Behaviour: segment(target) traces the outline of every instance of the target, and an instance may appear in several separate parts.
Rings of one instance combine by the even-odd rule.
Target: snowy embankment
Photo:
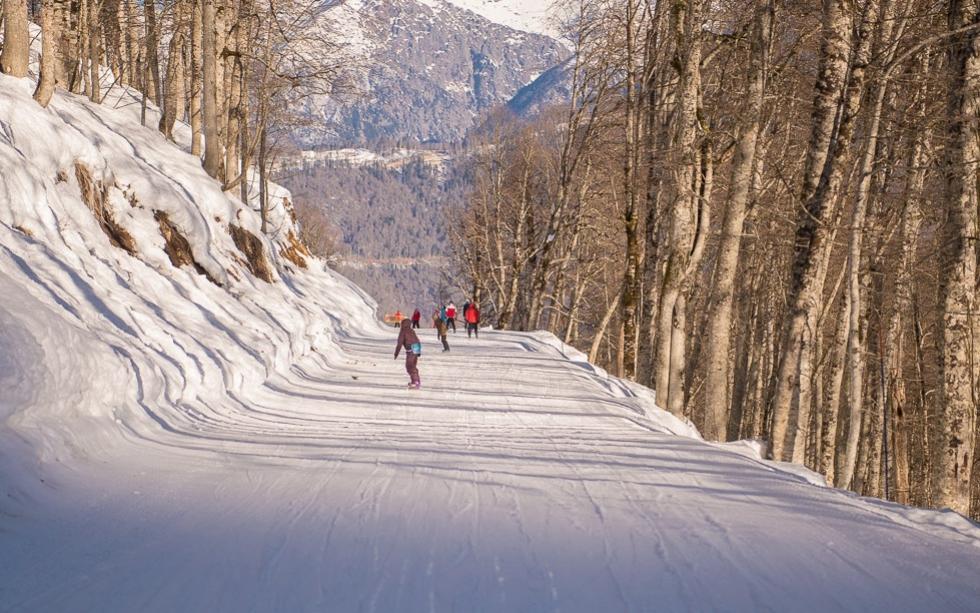
[[[455,334],[451,353],[441,354],[430,330],[423,331],[422,392],[407,391],[401,362],[391,360],[395,334],[377,326],[370,299],[296,246],[284,193],[277,193],[271,235],[262,237],[254,208],[220,192],[195,159],[138,122],[138,105],[121,90],[102,107],[59,93],[46,111],[30,101],[31,83],[0,77],[0,524],[0,611],[349,611],[980,610],[980,529],[955,514],[911,510],[814,485],[785,467],[761,461],[744,448],[705,444],[689,425],[654,408],[649,391],[610,377],[549,335],[496,332],[471,340]]]
[[[308,352],[335,347],[336,336],[356,331],[377,332],[372,301],[348,281],[326,269],[297,242],[287,192],[273,192],[269,237],[262,235],[255,202],[247,205],[226,194],[204,173],[198,159],[165,140],[158,131],[139,125],[139,100],[124,88],[114,87],[103,105],[93,105],[82,97],[59,94],[45,110],[31,101],[32,82],[0,76],[0,320],[4,324],[0,334],[0,383],[7,392],[0,399],[0,413],[9,428],[32,441],[45,463],[67,461],[91,448],[106,451],[123,439],[148,436],[175,421],[208,419],[209,405],[225,402],[229,394],[243,395]],[[177,127],[178,140],[189,141],[186,125]],[[147,123],[154,126],[158,118],[151,108]]]

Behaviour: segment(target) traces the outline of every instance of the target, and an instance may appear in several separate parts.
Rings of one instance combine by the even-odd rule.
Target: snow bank
[[[593,374],[596,380],[615,396],[633,399],[633,405],[647,421],[647,425],[660,432],[701,440],[703,439],[693,423],[686,419],[682,419],[657,406],[655,391],[637,383],[611,376],[607,371],[589,362],[587,355],[575,348],[565,343],[549,332],[545,331],[538,331],[530,334],[536,341],[553,348],[570,362]]]
[[[64,454],[83,455],[111,447],[122,437],[158,437],[178,423],[192,423],[206,414],[208,405],[235,394],[245,394],[307,353],[335,351],[334,340],[355,331],[361,335],[379,334],[374,302],[360,290],[307,254],[298,242],[287,191],[273,188],[269,235],[262,235],[256,202],[245,203],[226,193],[203,171],[197,157],[187,153],[189,136],[186,125],[176,130],[180,148],[152,128],[140,126],[140,102],[134,92],[115,86],[102,106],[59,90],[47,110],[32,102],[33,81],[0,75],[0,328],[0,429],[28,437],[43,461],[59,461]],[[146,124],[155,126],[158,115],[151,107]]]

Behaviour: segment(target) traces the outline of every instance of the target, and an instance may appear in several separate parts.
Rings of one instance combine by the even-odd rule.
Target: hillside
[[[170,417],[205,414],[209,403],[227,401],[228,394],[241,393],[343,331],[372,325],[374,305],[365,294],[305,254],[295,239],[288,192],[276,193],[269,237],[261,235],[255,203],[244,204],[225,195],[204,173],[198,160],[139,123],[139,111],[130,91],[120,88],[101,106],[76,96],[59,95],[45,111],[31,101],[32,82],[0,76],[0,165],[0,272],[7,343],[4,353],[3,387],[7,390],[2,403],[4,442],[26,437],[42,455],[41,476],[50,464],[69,460],[79,436],[106,453],[129,438],[155,431]],[[14,471],[7,455],[0,464],[7,486]],[[186,125],[177,134],[187,141]]]
[[[452,143],[460,141],[484,113],[505,104],[521,89],[566,58],[569,52],[555,39],[540,34],[512,29],[444,0],[342,0],[326,13],[343,37],[343,45],[350,50],[355,77],[347,97],[314,96],[306,102],[304,113],[311,123],[296,133],[296,139],[305,147],[329,147],[386,143]]]
[[[450,293],[448,260],[449,248],[448,233],[455,222],[450,212],[467,197],[469,188],[465,159],[444,155],[410,157],[406,151],[385,155],[355,150],[346,152],[319,152],[335,159],[304,163],[302,167],[282,171],[276,179],[290,190],[298,206],[321,207],[338,230],[344,246],[335,268],[369,292],[377,300],[382,312],[410,311],[417,306],[428,314],[438,303],[462,296],[459,290]]]

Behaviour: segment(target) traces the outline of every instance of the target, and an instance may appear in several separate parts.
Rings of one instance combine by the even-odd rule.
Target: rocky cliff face
[[[316,119],[314,128],[306,128],[298,137],[304,147],[317,147],[397,141],[404,143],[458,142],[484,113],[497,106],[507,104],[518,92],[564,60],[568,53],[557,41],[546,36],[514,30],[443,0],[339,0],[327,11],[364,67],[357,70],[357,92],[346,100],[315,98],[307,102],[307,113]]]

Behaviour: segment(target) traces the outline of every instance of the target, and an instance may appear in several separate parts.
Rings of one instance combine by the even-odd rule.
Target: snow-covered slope
[[[225,401],[229,393],[241,393],[310,351],[327,348],[336,335],[374,326],[373,302],[352,285],[306,254],[296,238],[287,192],[273,193],[270,236],[261,235],[256,207],[226,195],[202,171],[199,160],[139,123],[139,106],[129,92],[117,86],[103,105],[94,105],[80,97],[59,94],[45,111],[31,100],[32,82],[0,76],[0,305],[15,337],[6,337],[7,386],[19,391],[0,400],[0,412],[21,436],[33,437],[46,462],[61,461],[75,452],[89,455],[89,446],[105,450],[128,436],[142,436],[165,423],[173,412],[199,414],[209,403]],[[22,359],[21,350],[44,359]],[[156,116],[151,109],[149,123],[155,126]]]
[[[536,33],[556,38],[561,36],[552,17],[554,10],[560,10],[561,2],[553,9],[555,4],[554,0],[445,0],[451,3],[476,13],[493,22],[505,25],[518,30]]]
[[[953,513],[912,510],[815,485],[811,475],[759,460],[746,447],[706,445],[689,425],[656,409],[649,391],[614,379],[547,334],[482,332],[479,339],[451,336],[452,352],[439,354],[432,330],[423,330],[422,391],[406,391],[402,363],[391,360],[395,334],[375,323],[372,302],[350,283],[297,252],[284,192],[279,192],[270,237],[261,236],[254,207],[223,194],[190,156],[138,122],[138,105],[121,89],[102,107],[59,92],[48,111],[32,104],[30,82],[0,77],[0,537],[0,611],[584,611],[732,610],[975,611],[980,607],[980,528]]]

